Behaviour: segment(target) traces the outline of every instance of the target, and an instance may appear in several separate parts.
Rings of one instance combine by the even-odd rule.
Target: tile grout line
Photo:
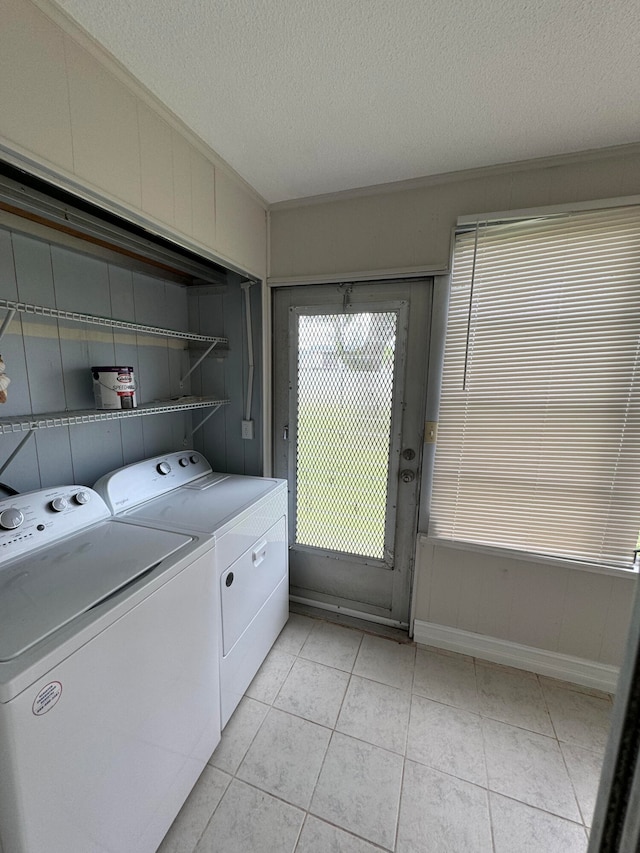
[[[303,829],[310,817],[321,820],[330,825],[343,832],[349,832],[343,828],[324,818],[320,818],[311,811],[311,807],[333,738],[336,732],[336,728],[346,697],[353,675],[353,670],[362,645],[364,634],[362,634],[354,659],[351,670],[348,674],[349,676],[335,721],[331,729],[331,733],[323,758],[313,789],[301,828],[292,853],[295,853],[298,846]],[[325,664],[321,664],[317,661],[309,661],[342,673],[343,671]],[[296,656],[296,660],[308,660],[299,656],[306,642],[300,647],[300,651]],[[348,833],[354,837],[360,839],[366,842],[367,840],[353,833]],[[312,632],[311,630],[306,640]],[[379,849],[384,850],[381,846]]]
[[[480,692],[478,684],[477,664],[476,657],[472,658],[473,664],[474,681],[478,703],[478,709],[482,742],[484,762],[485,776],[487,784],[486,792],[490,834],[493,853],[496,853],[495,829],[492,810],[491,799],[491,793],[489,774],[489,763],[487,757],[487,747],[485,729],[483,722],[484,717],[481,712],[481,705]]]
[[[277,708],[275,704],[282,691],[285,684],[298,660],[316,664],[345,674],[345,670],[320,661],[314,661],[301,656],[304,647],[316,628],[317,624],[311,628],[299,647],[297,652],[291,655],[293,662],[287,671],[272,700],[268,703],[248,697],[265,706],[267,710],[233,774],[211,765],[215,769],[228,775],[230,779],[219,802],[209,818],[193,849],[194,853],[218,809],[221,803],[227,795],[232,781],[236,780],[301,812],[303,817],[292,851],[298,848],[303,831],[310,817],[317,819],[352,837],[383,851],[388,849],[329,820],[313,813],[311,807],[327,758],[328,753],[336,733],[343,734],[337,728],[340,717],[344,709],[349,690],[354,681],[355,670],[366,633],[359,628],[341,625],[337,627],[360,632],[360,637],[339,707],[333,725],[327,725],[310,720],[294,711]],[[478,710],[476,715],[481,725],[481,729],[486,785],[479,785],[468,780],[418,761],[416,763],[456,780],[484,790],[486,796],[492,848],[495,853],[496,847],[491,800],[491,793],[504,797],[515,803],[564,821],[575,826],[581,826],[588,833],[584,815],[577,796],[574,783],[569,770],[559,737],[549,708],[546,694],[537,674],[533,672],[545,709],[551,724],[553,736],[495,718]],[[485,728],[481,723],[486,719],[536,735],[554,740],[562,755],[563,765],[569,779],[581,822],[492,790],[488,772],[487,747]],[[285,800],[282,796],[262,789],[255,784],[240,779],[237,775],[248,753],[272,709],[309,722],[329,730],[330,736],[314,786],[306,809]],[[357,741],[402,757],[402,768],[396,814],[394,839],[392,851],[397,849],[407,761],[412,760],[408,758],[409,736],[415,696],[448,708],[467,711],[467,708],[430,698],[415,691],[418,657],[417,648],[413,656],[413,665],[409,689],[397,688],[386,681],[381,681],[365,676],[356,676],[370,682],[397,689],[409,695],[409,713],[402,752],[398,752],[352,735],[345,735]],[[479,701],[480,692],[478,687],[476,658],[472,658],[475,690]],[[383,639],[396,643],[395,639],[372,634],[377,639]],[[323,620],[314,620],[319,624],[323,624]]]
[[[557,728],[553,718],[543,683],[540,680],[540,676],[536,673],[536,680],[543,698],[544,705],[548,713],[558,746],[562,760],[563,765],[570,783],[576,805],[584,827],[586,827],[586,818],[578,797],[572,774],[570,772],[562,746],[562,742],[559,737]]]
[[[227,793],[230,786],[235,777],[230,775],[230,780],[227,784],[223,793],[219,801],[209,817],[192,850],[191,853],[196,853],[198,847],[219,807]],[[224,772],[219,770],[219,768],[213,768],[220,772]]]

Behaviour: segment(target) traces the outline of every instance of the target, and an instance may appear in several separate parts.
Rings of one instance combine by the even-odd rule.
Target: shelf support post
[[[191,374],[202,362],[209,354],[214,348],[217,344],[217,341],[214,341],[200,357],[191,367],[180,380],[179,385],[182,390],[184,382]]]
[[[220,407],[220,405],[217,405],[205,416],[195,428],[194,427],[185,441],[192,438],[195,433],[210,419]]]
[[[22,439],[18,444],[14,450],[0,468],[0,477],[26,444],[31,437],[34,432],[34,429],[30,429],[26,435]]]
[[[6,316],[0,328],[0,340],[3,337],[9,325],[16,313],[16,309],[10,307]]]

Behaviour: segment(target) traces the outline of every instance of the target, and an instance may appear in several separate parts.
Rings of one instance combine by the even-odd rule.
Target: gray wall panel
[[[230,340],[229,355],[226,362],[225,389],[225,397],[232,399],[230,404],[224,408],[223,413],[226,428],[225,433],[226,440],[225,451],[225,469],[234,473],[242,473],[244,469],[244,442],[241,437],[241,423],[243,418],[244,402],[246,387],[244,365],[246,349],[245,325],[243,321],[243,298],[239,283],[234,282],[224,295],[223,314],[225,321],[225,334]]]
[[[88,343],[86,339],[66,339],[65,334],[75,335],[79,331],[77,325],[59,321],[60,337],[60,348],[62,367],[62,378],[64,386],[64,401],[55,408],[61,409],[66,407],[70,409],[88,409],[93,407],[93,386],[91,374],[88,366],[96,364],[91,358],[88,351]],[[106,354],[106,361],[99,360],[97,364],[110,364],[113,356],[113,345],[110,349],[111,358]]]
[[[36,448],[39,473],[40,486],[45,487],[58,485],[66,483],[71,480],[71,474],[73,470],[71,448],[70,428],[60,428],[58,429],[44,430],[36,432],[23,453],[27,453],[30,445]],[[17,462],[21,461],[19,455]]]
[[[20,492],[36,489],[40,487],[40,475],[36,445],[32,437],[2,474],[0,480]],[[24,435],[23,434],[2,436],[2,462],[13,452]]]
[[[56,307],[51,261],[51,252],[48,244],[35,238],[14,232],[12,237],[16,275],[19,298],[27,303],[35,303],[50,307]]]
[[[63,310],[96,314],[102,316],[110,316],[111,306],[109,287],[108,267],[104,261],[88,256],[64,247],[51,245],[51,259],[55,292],[56,307]]]
[[[109,281],[110,303],[109,315],[114,318],[134,322],[135,318],[135,310],[133,290],[133,271],[112,263],[107,264]]]
[[[191,431],[191,415],[188,413],[178,413],[180,414],[171,415],[166,418],[171,430],[171,439],[170,448],[173,450],[180,450],[186,447],[192,448],[192,440],[189,436]]]
[[[29,387],[33,413],[55,412],[65,409],[64,385],[62,377],[62,365],[59,341],[56,333],[56,337],[37,337],[25,336],[25,350]],[[49,331],[53,333],[57,332],[57,324],[53,321],[38,324],[43,332]]]
[[[153,416],[37,432],[0,478],[21,491],[68,482],[89,485],[110,469],[186,446],[198,447],[219,470],[255,474],[262,470],[260,441],[243,442],[240,431],[248,371],[242,296],[239,276],[230,276],[230,284],[189,288],[161,276],[127,268],[118,262],[58,245],[28,234],[0,229],[0,297],[151,325],[230,337],[230,351],[220,356],[209,356],[180,389],[180,380],[202,351],[197,345],[190,351],[185,341],[24,314],[15,317],[0,346],[12,381],[8,403],[0,409],[0,416],[94,408],[93,386],[90,368],[95,365],[132,365],[137,379],[139,404],[192,393],[232,398],[233,404],[217,411],[191,439],[190,433],[209,410]],[[261,437],[260,365],[256,364],[253,413],[257,436]],[[259,361],[260,300],[257,286],[251,294],[254,307],[254,347]],[[0,464],[7,458],[22,436],[1,436]]]
[[[10,232],[0,229],[0,280],[2,284],[3,295],[8,299],[16,299],[18,294],[15,273],[15,269],[12,240]]]
[[[144,457],[151,457],[179,449],[175,444],[173,429],[170,420],[174,418],[180,418],[179,413],[165,416],[151,416],[142,418],[144,453]]]
[[[71,440],[72,456],[73,482],[84,485],[91,486],[104,473],[123,465],[122,446],[119,423],[115,421],[110,421],[90,425],[73,426],[69,428]]]
[[[125,420],[120,424],[123,459],[123,465],[131,464],[144,458],[145,456],[144,448],[143,419],[129,419]]]
[[[1,406],[0,414],[7,416],[15,415],[31,410],[31,403],[27,375],[26,361],[22,325],[22,315],[15,314],[0,345],[0,352],[5,362],[7,376],[11,379],[7,402]],[[7,231],[0,229],[0,281],[2,285],[2,294],[6,299],[18,300],[18,291],[16,279],[12,235]],[[0,310],[1,319],[4,320],[5,312]]]

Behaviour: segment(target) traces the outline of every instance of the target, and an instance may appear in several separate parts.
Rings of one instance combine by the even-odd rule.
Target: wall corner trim
[[[615,692],[619,671],[618,667],[533,647],[521,645],[510,641],[419,620],[415,620],[413,638],[416,643],[431,646],[469,655],[482,659],[601,690],[610,693]]]

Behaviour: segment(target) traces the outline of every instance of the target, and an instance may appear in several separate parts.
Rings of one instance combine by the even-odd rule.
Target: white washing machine
[[[153,458],[119,469],[98,480],[94,487],[112,510],[122,521],[151,524],[159,529],[215,536],[216,579],[219,592],[220,614],[216,621],[219,626],[221,723],[224,727],[287,620],[289,607],[287,485],[285,480],[214,473],[202,455],[190,450]]]
[[[0,503],[0,851],[11,853],[151,853],[156,850],[220,738],[217,639],[217,590],[212,578],[213,538],[158,530],[147,526],[124,524],[112,518],[107,506],[95,491],[76,485],[19,494]]]

